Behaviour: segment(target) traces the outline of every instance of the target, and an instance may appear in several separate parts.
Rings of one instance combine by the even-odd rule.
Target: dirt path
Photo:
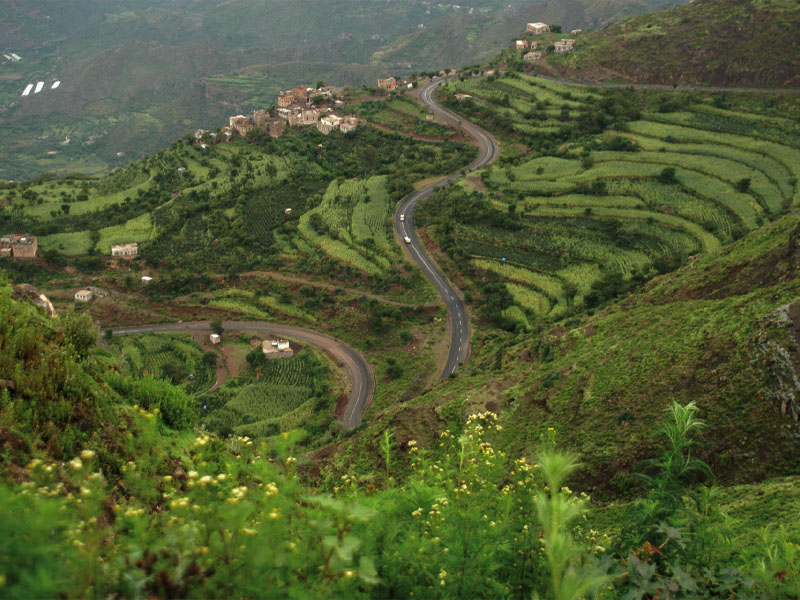
[[[220,353],[213,347],[209,347],[208,340],[208,333],[200,331],[193,331],[191,334],[194,341],[199,347],[205,351],[216,355],[216,363],[215,367],[216,375],[216,380],[214,384],[202,393],[209,393],[214,391],[220,387],[229,377],[229,371],[227,361],[223,358],[221,361]]]

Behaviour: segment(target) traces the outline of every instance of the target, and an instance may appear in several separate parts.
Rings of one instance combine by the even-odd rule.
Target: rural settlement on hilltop
[[[514,43],[515,50],[524,52],[523,59],[526,61],[534,61],[542,59],[546,53],[551,51],[557,54],[564,54],[574,50],[575,38],[562,38],[549,42],[540,40],[522,39],[516,39]],[[537,22],[535,23],[527,23],[526,28],[524,33],[539,36],[550,33],[556,34],[561,32],[560,26],[551,26],[545,23]],[[573,29],[570,34],[576,35],[583,32],[579,29]]]
[[[240,114],[229,117],[229,124],[220,128],[220,135],[223,141],[229,141],[235,136],[245,137],[252,129],[259,129],[274,138],[280,137],[285,131],[287,126],[316,126],[320,132],[327,135],[332,131],[338,129],[344,133],[355,131],[359,122],[355,116],[339,116],[333,113],[335,106],[343,106],[343,102],[334,97],[335,89],[329,86],[314,87],[298,86],[289,90],[280,92],[277,99],[277,107],[273,110],[254,110],[252,117]],[[200,129],[195,132],[195,138],[202,148],[206,147],[205,141],[217,141],[217,134]]]

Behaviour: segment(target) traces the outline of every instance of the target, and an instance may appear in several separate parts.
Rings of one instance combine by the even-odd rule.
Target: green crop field
[[[274,435],[280,432],[308,426],[315,414],[317,403],[326,396],[326,368],[316,354],[304,349],[293,357],[270,360],[261,359],[254,371],[248,370],[247,378],[240,378],[202,399],[204,407],[203,420],[211,430],[222,433],[229,432],[256,438]]]
[[[437,194],[421,209],[421,222],[436,224],[435,237],[453,260],[452,267],[472,276],[478,292],[496,278],[506,283],[507,298],[481,300],[497,314],[498,302],[508,327],[524,328],[543,319],[556,320],[573,312],[594,306],[613,292],[678,266],[697,253],[712,252],[783,213],[800,202],[800,126],[795,120],[749,100],[728,99],[723,109],[712,95],[577,88],[512,71],[498,77],[468,77],[442,85],[440,98],[454,110],[490,129],[501,140],[501,159],[478,173],[484,189],[469,184]],[[470,94],[470,99],[455,101],[455,92]],[[519,308],[527,316],[527,324],[511,306]]]
[[[329,256],[371,275],[381,275],[386,273],[398,255],[397,247],[392,243],[391,212],[385,177],[378,176],[362,181],[333,181],[327,189],[319,206],[303,215],[299,222],[298,231],[307,242],[317,246]]]
[[[214,354],[200,348],[189,335],[171,334],[144,334],[135,336],[121,336],[113,339],[112,348],[120,359],[120,363],[129,374],[136,376],[148,375],[169,380],[184,387],[187,392],[195,394],[202,393],[215,383],[214,360]]]

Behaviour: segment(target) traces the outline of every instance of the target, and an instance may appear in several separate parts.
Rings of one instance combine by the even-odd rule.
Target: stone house
[[[527,23],[526,28],[526,32],[537,34],[537,35],[547,33],[550,31],[549,25],[541,22],[534,23]]]
[[[523,50],[527,48],[528,46],[528,42],[524,40],[519,39],[515,41],[515,49],[518,50]]]
[[[281,108],[285,108],[291,106],[295,100],[294,96],[291,91],[279,92],[277,106]]]
[[[289,342],[286,340],[264,340],[262,343],[262,351],[267,359],[287,358],[293,356],[294,354]]]
[[[473,97],[469,94],[461,93],[455,93],[454,96],[457,101],[464,101],[472,98]]]
[[[221,341],[221,337],[220,335],[215,333],[211,333],[209,336],[209,340],[211,344],[215,345],[220,343]]]
[[[305,86],[297,86],[291,90],[291,93],[294,97],[294,103],[299,104],[306,104],[310,103],[309,88]]]
[[[248,116],[241,115],[229,117],[229,124],[240,136],[244,137],[249,131],[253,129],[253,124]]]
[[[87,303],[91,301],[94,297],[94,292],[89,289],[81,289],[75,293],[74,297],[75,301]]]
[[[381,89],[385,89],[389,91],[393,91],[396,89],[397,85],[395,78],[391,77],[386,78],[379,78],[377,83],[377,87]]]
[[[542,58],[543,54],[541,51],[532,51],[534,52],[529,52],[527,53],[523,56],[524,60],[529,61],[533,61],[538,60]]]
[[[224,141],[230,141],[232,138],[235,130],[229,126],[224,126],[220,128],[220,133]]]
[[[343,118],[340,124],[339,128],[342,133],[348,133],[356,130],[358,125],[358,119],[354,116],[350,115]]]
[[[29,235],[13,234],[0,238],[0,257],[6,257],[18,259],[28,259],[35,258],[38,252],[38,242],[36,236]]]
[[[555,48],[554,53],[565,53],[570,51],[574,49],[574,39],[563,39],[558,41],[554,43]]]
[[[111,246],[111,256],[115,257],[130,258],[134,257],[138,255],[138,243],[127,243],[125,244],[116,244]]]
[[[315,125],[319,118],[321,112],[317,109],[296,109],[288,114],[288,122],[289,126],[302,126]]]
[[[264,128],[268,121],[270,117],[269,112],[265,110],[254,110],[252,121],[255,127]]]
[[[316,125],[317,129],[322,133],[326,135],[335,130],[338,129],[341,123],[342,119],[336,115],[332,114],[320,118]]]

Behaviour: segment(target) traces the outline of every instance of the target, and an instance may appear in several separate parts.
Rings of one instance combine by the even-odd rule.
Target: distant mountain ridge
[[[553,0],[544,3],[527,0],[473,0],[467,5],[411,0],[287,1],[213,0],[31,0],[0,6],[1,52],[17,52],[23,59],[15,63],[0,57],[0,129],[7,141],[0,150],[0,179],[20,179],[48,172],[102,173],[159,149],[189,130],[220,125],[228,114],[269,106],[280,89],[321,79],[333,84],[374,85],[377,76],[461,66],[489,58],[522,30],[529,19],[560,23],[566,28],[591,27],[683,0]],[[27,83],[56,79],[63,82],[57,91],[20,96]]]

